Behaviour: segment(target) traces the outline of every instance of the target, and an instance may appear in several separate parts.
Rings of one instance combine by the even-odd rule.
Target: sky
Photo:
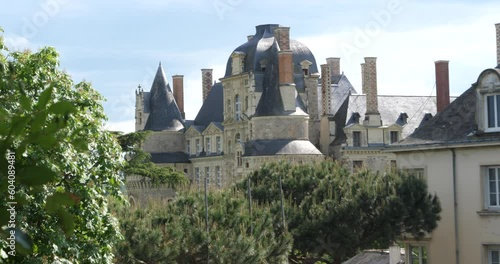
[[[37,50],[46,46],[54,46],[60,54],[61,68],[70,74],[75,82],[88,81],[105,97],[104,108],[108,116],[107,129],[129,132],[134,131],[135,90],[139,84],[148,92],[160,61],[170,83],[172,75],[183,74],[186,119],[194,119],[202,104],[201,68],[214,69],[214,78],[222,78],[227,60],[234,49],[245,42],[248,35],[255,34],[255,26],[262,24],[278,24],[290,27],[290,36],[308,46],[314,55],[318,66],[325,63],[326,57],[340,57],[341,69],[357,90],[361,90],[361,64],[364,57],[377,57],[378,93],[386,95],[435,95],[434,60],[449,60],[451,95],[458,96],[473,84],[484,69],[496,66],[495,24],[500,22],[500,1],[448,0],[441,1],[421,0],[360,0],[356,1],[336,0],[276,0],[272,1],[214,0],[110,0],[106,1],[88,0],[49,0],[15,1],[0,0],[0,25],[4,30],[4,40],[11,50]]]

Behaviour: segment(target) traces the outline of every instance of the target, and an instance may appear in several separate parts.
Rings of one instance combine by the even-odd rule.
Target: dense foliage
[[[150,180],[153,185],[156,186],[165,185],[172,188],[176,188],[187,184],[188,180],[184,174],[176,169],[172,166],[158,166],[150,161],[151,155],[142,150],[141,145],[147,138],[151,134],[150,131],[141,131],[124,134],[115,131],[119,143],[126,157],[126,164],[123,169],[125,176],[132,175],[142,176]]]
[[[273,228],[273,222],[277,221],[270,211],[268,206],[253,206],[251,217],[249,211],[249,205],[244,196],[231,190],[211,192],[208,196],[208,233],[206,233],[204,196],[198,192],[185,192],[173,201],[165,205],[158,201],[132,209],[118,205],[114,209],[117,213],[125,239],[117,248],[117,263],[207,263],[207,258],[213,263],[283,263],[291,249],[291,236],[283,232],[277,232]]]
[[[436,228],[441,208],[437,197],[428,193],[425,181],[401,172],[378,174],[363,170],[354,173],[336,163],[326,162],[314,165],[292,166],[286,163],[268,164],[248,177],[251,181],[253,198],[261,204],[267,204],[280,200],[279,175],[283,178],[283,189],[288,230],[293,234],[294,242],[293,249],[290,259],[294,263],[321,261],[325,263],[341,263],[361,250],[371,248],[386,248],[391,244],[406,235],[419,238]],[[243,192],[247,187],[247,179],[237,185]]]
[[[86,82],[74,84],[69,75],[59,69],[58,53],[52,48],[44,48],[36,52],[10,52],[4,46],[0,35],[0,179],[0,227],[0,262],[13,263],[46,263],[70,261],[74,263],[111,263],[114,256],[112,252],[113,245],[120,236],[117,221],[108,211],[108,195],[120,197],[119,188],[122,183],[118,173],[122,165],[121,150],[113,135],[103,130],[105,115],[100,102],[104,99]],[[14,249],[9,238],[13,232],[16,244]]]

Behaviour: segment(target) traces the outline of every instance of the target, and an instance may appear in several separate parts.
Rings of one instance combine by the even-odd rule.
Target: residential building
[[[467,263],[490,264],[500,263],[500,24],[496,24],[497,52],[497,67],[482,71],[475,83],[441,112],[421,126],[407,138],[391,146],[388,150],[396,155],[398,168],[415,171],[426,180],[430,191],[439,197],[442,207],[441,220],[436,230],[419,241],[406,240],[407,248],[407,263]]]

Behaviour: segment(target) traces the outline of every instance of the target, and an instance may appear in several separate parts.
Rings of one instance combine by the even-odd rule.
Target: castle
[[[208,178],[211,186],[222,187],[239,179],[266,162],[282,160],[298,164],[321,161],[327,158],[340,159],[354,167],[366,165],[378,170],[384,170],[394,162],[393,154],[381,151],[384,147],[403,138],[436,112],[436,104],[446,104],[447,92],[440,98],[425,96],[377,96],[377,82],[376,57],[367,57],[362,65],[362,94],[358,94],[340,68],[340,58],[329,58],[318,68],[312,52],[303,44],[290,38],[290,28],[274,24],[257,25],[255,34],[248,37],[246,42],[238,47],[230,54],[224,76],[214,83],[211,69],[202,69],[202,85],[203,105],[194,120],[186,120],[184,110],[183,75],[173,75],[173,92],[160,64],[149,93],[139,88],[136,92],[136,131],[148,130],[153,132],[143,145],[143,149],[151,154],[153,162],[160,165],[172,165],[185,172],[195,185],[202,186],[204,178]],[[438,92],[447,89],[438,87]]]

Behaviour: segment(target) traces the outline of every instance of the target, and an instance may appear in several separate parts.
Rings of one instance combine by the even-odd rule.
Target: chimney
[[[281,26],[275,29],[274,30],[274,36],[279,45],[281,51],[282,50],[290,50],[290,27],[281,27]]]
[[[495,24],[496,30],[496,47],[497,61],[497,65],[500,66],[500,23],[496,23],[498,24]]]
[[[248,35],[247,37],[247,41],[249,41],[255,36],[253,35]]]
[[[372,114],[377,114],[379,113],[378,109],[377,76],[376,61],[377,57],[365,57],[365,77],[366,97],[367,103],[366,101],[367,112],[365,113]]]
[[[326,59],[328,66],[329,64],[330,76],[336,75],[340,75],[340,58],[336,57],[331,57]]]
[[[449,87],[449,62],[444,60],[435,61],[435,67],[436,89],[437,114],[439,113],[446,107],[450,104]]]
[[[367,80],[366,76],[367,72],[366,69],[366,65],[365,63],[361,63],[362,86],[362,94],[366,94],[366,90]]]
[[[294,112],[296,108],[296,96],[297,94],[294,82],[293,71],[293,52],[289,50],[282,50],[278,52],[279,74],[279,87],[281,96],[285,111],[290,111]]]
[[[321,82],[322,88],[321,86],[322,109],[322,113],[323,115],[328,114],[330,114],[330,105],[331,101],[330,94],[331,78],[329,66],[328,64],[325,64],[321,65]]]
[[[210,91],[212,87],[213,83],[212,75],[213,69],[201,69],[202,73],[202,94],[203,102],[204,102]]]
[[[366,87],[366,107],[365,120],[364,124],[370,126],[381,126],[382,122],[378,108],[378,103],[377,80],[376,57],[365,57],[365,75],[365,82],[364,87]]]
[[[399,246],[395,245],[396,246],[391,246],[389,249],[389,264],[397,264],[401,263],[401,249]],[[410,251],[409,253],[411,253]]]
[[[175,75],[171,78],[173,78],[173,83],[174,97],[178,107],[181,113],[182,118],[185,119],[184,104],[184,100],[183,81],[183,75]]]

